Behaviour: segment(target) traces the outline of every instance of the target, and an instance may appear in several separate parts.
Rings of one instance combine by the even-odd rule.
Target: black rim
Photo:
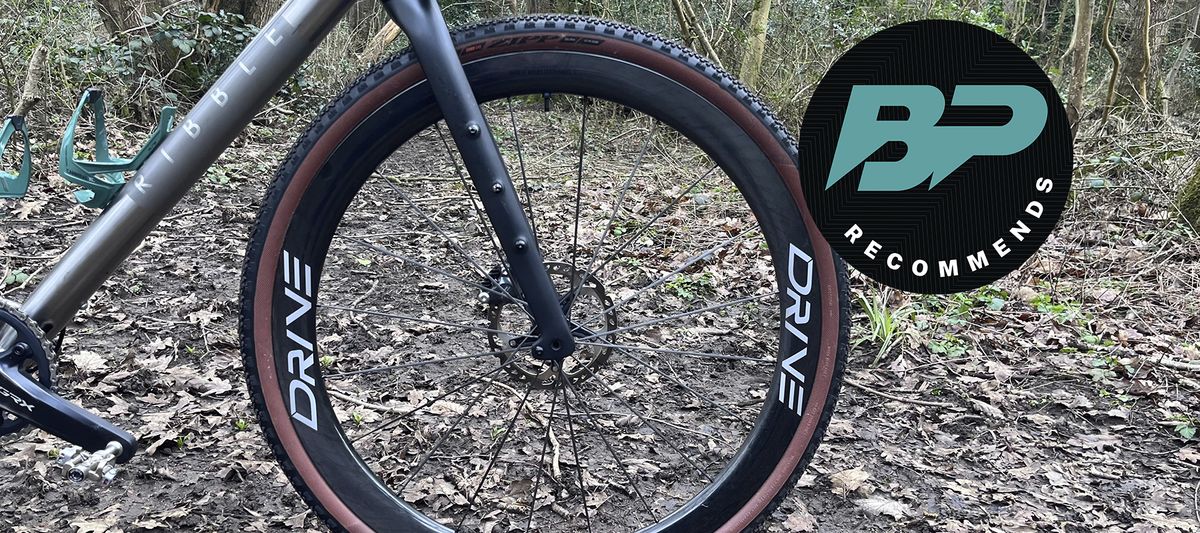
[[[775,265],[788,265],[790,244],[813,253],[802,223],[782,224],[781,220],[801,220],[789,193],[762,153],[725,117],[687,89],[639,67],[597,56],[541,52],[481,60],[467,67],[480,101],[498,99],[513,124],[522,118],[512,99],[501,99],[514,94],[581,94],[626,105],[662,120],[665,128],[700,133],[688,136],[729,172],[755,213],[772,213],[759,219]],[[292,218],[284,248],[311,266],[314,283],[321,280],[328,248],[343,215],[372,173],[397,147],[397,141],[433,125],[435,116],[430,95],[419,86],[392,101],[357,128],[318,175]],[[777,369],[764,373],[766,403],[738,457],[719,475],[705,476],[713,481],[708,488],[671,513],[652,508],[630,473],[630,503],[661,524],[656,529],[691,531],[709,529],[736,513],[765,481],[795,433],[799,418],[786,403],[775,401],[780,383]],[[344,434],[343,425],[353,423],[343,415],[335,430],[313,432],[298,421],[292,423],[325,480],[364,522],[379,528],[441,528],[392,495],[396,487],[378,479],[351,446],[355,437]],[[552,410],[543,432],[553,432],[553,419],[569,409],[566,430],[573,438],[578,420],[590,427],[597,427],[591,403],[599,392],[611,388],[601,373],[584,372],[595,380],[575,382],[555,367],[561,385],[541,391]],[[295,348],[287,333],[306,339],[319,339],[318,321],[311,314],[289,325],[282,320],[273,320],[280,383],[287,384],[297,377],[288,373],[288,353]],[[537,206],[535,187],[530,187],[519,129],[514,129],[515,152],[505,156],[518,165],[512,176],[523,189],[531,213]],[[626,360],[646,363],[651,353],[637,353],[617,341],[594,343],[595,339],[610,340],[608,336],[589,331],[592,348],[617,353]],[[316,399],[317,421],[337,421],[324,380],[318,374],[312,389]],[[296,312],[296,301],[286,294],[287,285],[281,278],[275,286],[275,315],[282,318]],[[360,239],[353,243],[363,250],[418,266],[421,260]],[[601,271],[605,261],[571,254],[572,272]],[[791,336],[779,334],[781,360],[802,349]],[[485,366],[478,374],[492,381],[515,363]],[[384,181],[396,202],[413,206],[416,202],[390,181]],[[577,151],[575,191],[583,192],[582,169],[587,150]],[[579,102],[579,137],[586,139],[589,104]],[[516,352],[500,345],[468,355],[498,356]],[[540,468],[531,476],[534,496],[547,481]],[[510,293],[476,279],[475,287],[492,295]],[[481,380],[446,388],[446,396],[462,393]],[[502,441],[482,471],[490,474],[504,446]],[[805,374],[814,374],[816,356],[799,363]],[[519,419],[515,415],[498,435],[506,439]],[[693,181],[706,179],[702,174],[679,180],[685,193]],[[819,313],[813,312],[808,332],[820,332]],[[636,414],[635,408],[621,395],[611,395],[618,404]],[[616,456],[611,443],[600,438],[595,447]],[[575,487],[586,486],[583,469],[575,468]],[[787,287],[787,273],[777,268],[777,288]],[[578,248],[578,225],[569,233],[570,249]],[[582,505],[581,523],[592,528],[588,506]],[[578,296],[580,284],[563,291],[565,301]],[[520,415],[533,388],[526,389],[515,412]],[[502,130],[500,116],[489,114],[494,130]],[[819,285],[813,284],[811,301],[820,302]],[[551,56],[558,56],[559,69],[547,70]],[[406,317],[436,325],[437,317]],[[486,271],[488,266],[472,260],[471,270]],[[516,78],[503,75],[514,70],[529,74]],[[629,85],[647,88],[644,92],[628,91]],[[411,368],[414,362],[406,361],[392,366]],[[820,338],[810,338],[808,345],[820,346]],[[603,244],[609,237],[607,228],[598,240]],[[350,313],[350,307],[324,309]],[[423,465],[430,460],[425,455],[414,464]],[[321,365],[315,363],[311,372],[319,374]],[[367,372],[340,372],[344,377]],[[477,488],[471,495],[472,502],[480,496]],[[649,431],[660,437],[661,426]],[[642,83],[611,81],[641,79]],[[413,116],[415,107],[426,111]],[[321,357],[319,345],[313,361]],[[538,509],[539,517],[551,511]]]

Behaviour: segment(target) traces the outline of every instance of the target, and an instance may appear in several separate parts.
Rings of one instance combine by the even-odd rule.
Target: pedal
[[[62,450],[55,464],[63,471],[66,477],[73,482],[80,483],[87,480],[98,481],[105,485],[111,485],[121,470],[116,466],[116,459],[123,454],[123,446],[119,443],[114,441],[109,443],[104,449],[94,452],[88,452],[77,446],[72,446]]]
[[[80,447],[90,453],[71,467],[79,469],[83,478],[103,479],[110,474],[112,463],[124,463],[133,457],[137,448],[137,442],[133,435],[82,407],[63,399],[35,374],[24,370],[31,367],[38,368],[49,360],[48,352],[52,349],[36,326],[16,306],[0,300],[0,345],[5,345],[0,350],[0,408],[11,415]],[[82,452],[74,452],[69,457],[81,456]]]

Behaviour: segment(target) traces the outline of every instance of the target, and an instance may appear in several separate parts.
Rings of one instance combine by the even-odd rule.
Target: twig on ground
[[[562,480],[562,475],[560,461],[561,452],[559,442],[552,428],[550,428],[548,432],[550,441],[552,448],[552,460],[551,469],[554,476],[555,480]]]
[[[843,380],[844,383],[850,386],[861,390],[887,399],[920,405],[934,407],[941,407],[948,408],[955,406],[949,403],[931,401],[902,397],[883,392],[869,387],[854,380],[848,378]]]
[[[1200,363],[1189,363],[1166,358],[1167,357],[1163,357],[1157,362],[1161,365],[1173,369],[1194,372],[1200,372]]]
[[[330,396],[358,405],[362,407],[378,411],[402,415],[407,413],[403,410],[396,408],[368,402],[357,398],[351,395],[327,387],[327,391]]]

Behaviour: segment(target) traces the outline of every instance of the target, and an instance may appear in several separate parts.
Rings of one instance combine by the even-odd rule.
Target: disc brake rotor
[[[489,345],[492,351],[505,352],[498,355],[509,375],[536,388],[552,388],[560,385],[557,368],[547,362],[534,359],[521,346],[535,337],[510,332],[525,332],[531,329],[530,319],[516,302],[503,302],[489,307],[487,312],[490,320]],[[576,336],[588,336],[590,341],[598,343],[612,343],[616,335],[602,335],[618,327],[617,315],[602,284],[593,277],[586,278],[568,263],[546,262],[546,268],[561,297],[578,287],[574,303],[571,307],[571,316],[582,320],[602,316],[602,321],[579,324],[572,322],[571,326],[582,325],[588,332],[577,332]],[[612,348],[578,342],[575,352],[562,361],[563,372],[574,386],[580,384],[609,359]],[[594,329],[589,324],[602,324],[601,329]]]

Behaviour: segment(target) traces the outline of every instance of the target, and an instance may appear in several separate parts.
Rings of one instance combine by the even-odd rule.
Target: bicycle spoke
[[[744,361],[762,364],[775,364],[773,360],[741,356],[681,350],[676,350],[643,346],[615,344],[596,342],[577,341],[578,346],[579,345],[618,349],[633,350],[655,353],[675,354],[687,357],[698,358],[705,358],[730,361]]]
[[[597,338],[611,335],[679,319],[714,311],[754,301],[774,297],[772,293],[745,297],[730,301],[672,315],[624,326],[618,328],[576,337],[577,342],[586,341]],[[587,322],[579,322],[580,327]]]
[[[576,272],[579,238],[579,220],[581,212],[583,168],[588,111],[589,100],[585,97],[582,101],[582,114],[579,140],[578,145],[578,158],[575,203],[574,230],[572,244],[570,251],[572,272]]]
[[[604,317],[608,313],[630,302],[647,291],[667,282],[694,264],[712,256],[715,252],[757,230],[757,224],[740,233],[727,239],[716,245],[689,258],[680,266],[668,273],[644,286],[633,294],[609,306],[597,314],[592,316],[586,320],[577,323],[583,325]]]
[[[487,477],[498,459],[516,424],[532,390],[532,387],[527,386],[524,394],[512,418],[508,423],[494,454],[492,456],[480,479],[479,484],[474,491],[468,501],[469,508],[474,507],[479,493],[486,483]],[[460,530],[466,519],[467,515],[465,513],[458,523],[456,529]]]
[[[473,359],[477,359],[490,356],[498,356],[519,351],[522,348],[512,348],[504,350],[471,354],[402,364],[361,370],[327,374],[323,376],[326,379],[339,379],[359,375],[370,374],[393,371],[400,369],[420,367],[432,364],[445,363]]]
[[[436,451],[440,448],[470,411],[471,407],[478,404],[483,395],[495,384],[495,380],[488,380],[487,385],[478,392],[462,412],[457,415],[450,425],[439,437],[432,448],[425,454],[422,457],[414,468],[410,470],[405,480],[395,492],[400,495],[408,485],[416,476]]]
[[[380,176],[402,200],[404,200],[412,210],[416,211],[425,221],[435,229],[441,237],[471,265],[479,276],[484,279],[489,279],[489,271],[480,266],[466,251],[461,245],[458,240],[449,236],[442,226],[435,221],[422,209],[413,202],[407,195],[402,192],[392,179]],[[501,287],[506,297],[512,299],[511,293]]]
[[[678,386],[702,401],[720,410],[730,417],[737,419],[738,415],[730,411],[726,408],[716,403],[707,396],[700,393],[684,383],[676,377],[663,371],[656,366],[650,364],[626,350],[622,349],[615,349],[645,368],[661,376],[666,377]]]
[[[608,236],[620,211],[627,193],[633,182],[648,150],[659,123],[655,121],[644,140],[638,156],[637,156],[634,167],[623,185],[608,221],[588,264],[584,271],[591,274]],[[578,286],[572,289],[570,295],[564,300],[568,303],[568,314],[573,305],[574,300],[582,289],[589,277],[583,277]]]
[[[469,287],[479,289],[489,294],[507,297],[504,293],[471,281],[456,275],[438,267],[433,266],[407,256],[392,251],[386,248],[376,245],[355,237],[343,237],[343,238],[384,255],[432,272],[437,273],[459,282]],[[513,302],[521,304],[519,307],[524,311],[528,304],[523,300],[510,297]]]
[[[559,364],[559,377],[564,383],[567,390],[574,394],[576,400],[584,411],[585,417],[596,430],[595,432],[600,438],[610,454],[616,462],[618,468],[624,473],[627,480],[648,514],[656,523],[658,519],[645,499],[632,476],[622,463],[621,459],[616,453],[602,430],[600,424],[590,415],[591,411],[577,389],[573,385],[562,370]],[[587,503],[585,496],[584,501],[585,508]]]
[[[530,510],[524,531],[532,531],[531,526],[534,515],[536,511],[537,501],[537,495],[541,480],[543,476],[543,467],[549,447],[552,429],[552,424],[555,412],[558,395],[558,389],[556,386],[553,391],[551,407],[546,424],[546,430],[543,442],[543,446],[536,469],[537,470],[530,503]]]
[[[513,359],[505,362],[489,371],[473,378],[469,381],[434,398],[411,410],[399,415],[397,415],[385,421],[378,427],[365,434],[352,439],[352,442],[357,442],[383,430],[389,430],[400,424],[405,419],[417,412],[431,406],[454,393],[458,392],[495,374],[514,363],[517,360]]]
[[[687,187],[668,204],[664,209],[660,211],[634,233],[631,237],[627,239],[611,254],[599,265],[587,272],[587,276],[585,279],[593,277],[629,246],[634,243],[660,218],[665,215],[676,205],[693,189],[702,181],[714,172],[719,166],[713,165],[709,170],[702,174]]]
[[[473,188],[467,179],[453,152],[447,139],[442,130],[441,123],[439,120],[435,125],[438,136],[446,152],[447,158],[453,165],[456,175],[476,214],[480,225],[480,231],[483,232],[496,255],[499,261],[504,262],[504,256],[493,236],[496,235],[489,229],[490,227],[480,205],[476,202],[477,195],[471,192]]]
[[[627,400],[611,388],[605,380],[599,376],[598,372],[589,372],[590,376],[598,381],[599,385],[610,395],[616,398],[630,413],[638,418],[645,426],[649,427],[658,438],[665,442],[702,476],[707,481],[711,483],[712,481],[711,477],[692,460],[689,454],[680,449],[675,439],[664,435],[638,410],[633,407]]]
[[[407,315],[388,313],[379,311],[369,310],[325,304],[326,305],[318,305],[318,308],[342,311],[352,313],[363,314],[399,320],[445,326],[455,328],[516,337],[528,337],[528,335],[513,333],[474,325],[442,321],[428,318],[420,318]]]
[[[533,212],[531,197],[531,191],[529,186],[527,172],[519,130],[517,124],[512,98],[506,98],[509,116],[512,127],[522,181],[525,197],[526,211],[535,240],[540,243],[539,234]]]
[[[584,484],[583,477],[583,464],[579,459],[578,446],[576,436],[573,425],[569,399],[564,391],[564,404],[575,464],[578,476],[578,481],[585,520],[589,533],[593,532],[587,507],[587,491]],[[555,363],[558,367],[561,377],[562,371],[561,366],[561,362]]]

